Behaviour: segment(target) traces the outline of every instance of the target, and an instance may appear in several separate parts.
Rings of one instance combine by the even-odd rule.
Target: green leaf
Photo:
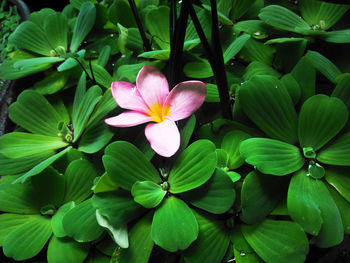
[[[74,129],[74,137],[73,142],[77,141],[82,133],[84,128],[85,128],[89,118],[93,111],[96,105],[101,98],[102,97],[102,93],[101,89],[97,86],[93,86],[85,93],[77,109],[76,115],[72,115],[72,121]]]
[[[223,55],[224,61],[225,64],[235,56],[238,54],[238,53],[243,47],[247,41],[250,37],[251,36],[247,34],[243,34],[236,39],[228,46]]]
[[[43,205],[53,205],[56,207],[60,206],[62,202],[64,196],[65,190],[64,177],[58,171],[51,167],[49,167],[43,171],[39,174],[34,177],[31,177],[31,182],[35,190],[43,201]]]
[[[154,167],[146,158],[141,151],[132,144],[124,141],[118,141],[113,143],[112,143],[106,148],[105,153],[102,159],[107,172],[109,175],[112,181],[119,185],[123,188],[130,191],[133,185],[136,181],[151,181],[157,183],[157,184],[161,182],[161,179],[157,171]]]
[[[113,240],[118,246],[122,248],[126,248],[129,246],[128,235],[127,227],[126,225],[116,228],[111,224],[107,218],[102,215],[101,214],[97,208],[96,213],[96,218],[99,225],[107,230]]]
[[[327,188],[336,204],[336,205],[338,208],[341,215],[341,217],[344,229],[344,234],[349,234],[350,232],[350,203],[343,198],[334,188],[327,184],[326,183]]]
[[[301,95],[301,88],[296,80],[293,76],[292,74],[285,74],[280,80],[286,88],[289,94],[292,99],[294,104],[296,104],[299,102]]]
[[[155,51],[150,51],[144,52],[138,55],[138,57],[145,58],[149,58],[163,60],[169,60],[170,54],[170,50],[153,50]]]
[[[263,175],[256,171],[251,171],[245,178],[242,185],[241,194],[241,201],[242,211],[241,220],[248,224],[254,224],[259,222],[263,220],[277,205],[283,196],[284,195],[283,178],[279,178],[274,176],[268,175]]]
[[[252,61],[245,69],[245,71],[243,76],[243,80],[249,80],[258,75],[267,75],[272,76],[277,78],[281,75],[271,67],[262,62],[256,61]]]
[[[75,52],[76,52],[79,46],[84,39],[90,31],[92,28],[95,22],[96,15],[96,11],[95,7],[90,1],[83,3],[80,9],[79,14],[75,23],[71,42],[70,47],[70,51],[74,53]]]
[[[181,137],[180,146],[178,152],[181,152],[187,147],[190,140],[194,131],[196,124],[196,118],[194,114],[186,121],[186,123],[182,129],[180,131],[180,139]]]
[[[257,61],[264,63],[268,65],[271,65],[274,57],[275,49],[272,47],[268,45],[264,45],[264,44],[254,39],[250,38],[246,42],[244,46],[241,50],[240,57],[246,61],[250,62]]]
[[[170,19],[169,18],[170,9],[166,6],[160,6],[157,8],[153,8],[148,11],[146,15],[145,20],[146,26],[155,41],[161,49],[165,50],[169,50],[170,48],[170,44],[169,23]]]
[[[98,57],[97,64],[101,66],[101,67],[105,67],[107,64],[111,54],[110,55],[111,51],[111,47],[109,45],[105,45],[101,50],[99,55]]]
[[[235,259],[237,263],[263,263],[262,259],[257,256],[257,255],[250,245],[248,244],[241,231],[240,228],[236,227],[233,231],[231,235],[231,241],[233,242],[234,254]]]
[[[236,20],[237,20],[243,16],[252,5],[255,1],[253,0],[242,1],[238,0],[233,0],[232,3],[232,8],[231,19]]]
[[[307,236],[299,225],[293,222],[287,221],[276,221],[267,219],[262,222],[253,226],[245,225],[241,226],[242,233],[249,244],[260,257],[266,262],[276,263],[279,262],[291,263],[304,262],[309,249]]]
[[[71,201],[61,206],[57,211],[52,217],[51,223],[52,229],[53,232],[56,237],[63,237],[67,236],[67,235],[63,227],[63,223],[62,222],[63,218],[67,212],[71,210],[75,205],[74,201]]]
[[[303,227],[305,231],[313,235],[317,235],[314,239],[316,245],[320,247],[329,247],[339,244],[343,239],[343,227],[339,211],[323,182],[319,180],[316,180],[307,175],[305,171],[301,170],[299,172],[294,174],[291,181],[288,192],[288,197],[287,201],[288,211],[293,220],[295,221]]]
[[[102,234],[103,230],[98,224],[96,218],[96,211],[92,204],[91,199],[89,199],[69,210],[64,216],[62,221],[64,230],[67,234],[78,242],[88,242],[93,241],[99,238]]]
[[[170,192],[174,194],[184,192],[195,188],[205,183],[212,175],[215,169],[217,162],[216,154],[215,149],[215,145],[208,140],[200,140],[191,144],[187,149],[182,152],[176,161],[170,173],[168,181],[170,185]]]
[[[27,182],[23,184],[14,184],[13,182],[16,180],[17,176],[5,176],[0,181],[0,210],[4,212],[18,213],[27,214],[38,214],[41,207],[41,201],[37,193],[30,182]]]
[[[348,73],[346,73],[340,76],[342,77],[340,80],[337,84],[331,96],[334,97],[336,97],[342,100],[349,110],[350,110],[350,74]]]
[[[180,199],[179,199],[174,196],[165,199],[155,212],[153,218],[151,232],[152,239],[157,245],[171,252],[174,252],[180,249],[182,250],[187,248],[197,237],[199,231],[196,219],[190,208]]]
[[[253,129],[238,122],[225,119],[217,119],[213,121],[202,125],[199,131],[199,138],[212,140],[211,141],[219,148],[221,145],[221,143],[224,136],[229,132],[233,130],[240,130],[249,134],[253,136],[259,137],[263,135],[262,134],[254,129]]]
[[[34,66],[35,67],[26,68],[22,70],[14,67],[14,63],[17,61],[6,59],[8,60],[6,60],[0,64],[0,76],[2,79],[11,80],[17,79],[33,74],[49,69],[52,65],[48,63]]]
[[[44,32],[38,25],[31,21],[25,21],[19,25],[9,39],[9,42],[19,48],[22,48],[44,56],[52,56],[54,51],[50,45]]]
[[[60,62],[64,60],[64,58],[54,57],[35,57],[37,58],[32,58],[20,60],[17,61],[12,65],[16,68],[20,70],[24,70],[30,68],[42,65],[43,64],[50,64]]]
[[[242,108],[249,118],[255,122],[255,124],[269,136],[276,139],[293,144],[297,141],[297,115],[292,101],[285,87],[275,77],[267,76],[257,76],[246,82],[240,87],[238,95]]]
[[[330,61],[330,60],[319,53],[318,52],[309,50],[305,56],[314,67],[319,71],[327,78],[331,81],[331,82],[336,83],[336,79],[341,73],[341,72],[337,67],[337,66]]]
[[[350,6],[346,5],[342,5],[311,0],[301,0],[301,6],[300,10],[302,15],[306,22],[310,25],[319,26],[321,30],[326,30],[333,26],[344,14],[348,10]]]
[[[57,67],[57,71],[60,72],[68,70],[74,67],[79,65],[79,63],[72,57],[70,57],[67,59]],[[78,55],[77,58],[80,62],[83,61],[83,60],[86,50],[82,49],[77,52],[76,55]]]
[[[67,148],[54,155],[53,155],[47,159],[41,162],[37,165],[33,167],[33,168],[23,175],[16,179],[14,183],[22,183],[32,176],[39,174],[41,172],[49,166],[59,159],[68,152],[70,151],[71,147],[67,147]]]
[[[221,262],[225,254],[227,249],[230,242],[229,236],[227,231],[224,226],[223,222],[217,220],[208,216],[203,213],[194,213],[196,217],[199,227],[199,232],[197,240],[184,252],[184,259],[186,263],[206,263]]]
[[[113,136],[114,135],[112,131],[105,124],[102,120],[98,123],[94,123],[93,125],[88,126],[86,130],[83,134],[79,142],[78,150],[79,150],[86,153],[95,153],[102,149],[110,140]]]
[[[33,133],[50,136],[57,136],[58,132],[58,128],[57,127],[59,122],[62,121],[62,118],[48,101],[45,97],[34,91],[28,90],[24,90],[18,97],[16,102],[12,104],[9,108],[9,116],[12,121],[29,131]]]
[[[205,84],[207,88],[207,93],[205,98],[205,102],[220,102],[220,98],[217,86],[216,84],[207,83]]]
[[[3,243],[9,233],[10,233],[20,226],[24,224],[28,221],[29,221],[32,216],[33,218],[33,215],[13,214],[8,213],[4,213],[0,215],[0,222],[1,226],[0,231],[0,246],[3,246]],[[38,215],[34,215],[35,218]]]
[[[31,216],[29,220],[25,223],[9,233],[5,239],[3,245],[3,251],[5,255],[19,261],[31,258],[38,254],[42,249],[52,234],[51,226],[51,222],[50,218],[45,217],[41,216]]]
[[[108,73],[106,69],[105,69],[101,66],[96,64],[92,64],[92,67],[93,77],[90,70],[87,71],[91,79],[95,78],[96,82],[106,88],[110,88],[111,87],[112,79],[111,75]]]
[[[4,155],[0,154],[0,174],[9,175],[15,175],[23,173],[31,169],[39,163],[45,160],[50,156],[54,154],[54,152],[44,152],[39,154],[38,154],[20,158],[13,159],[5,157]]]
[[[79,159],[70,163],[66,171],[64,176],[65,184],[65,189],[64,203],[70,201],[74,201],[78,204],[87,198],[92,192],[91,188],[93,185],[94,180],[97,176],[96,172],[89,161],[83,159]]]
[[[127,1],[117,0],[119,1],[114,1],[114,3],[109,7],[108,12],[108,17],[109,19],[113,24],[117,25],[118,23],[128,28],[133,27],[137,27],[132,11]]]
[[[21,132],[13,132],[4,135],[1,137],[0,142],[1,153],[10,158],[19,158],[37,154],[44,152],[55,150],[62,148],[69,144],[65,142],[59,137],[52,137],[43,135],[33,134]]]
[[[343,128],[347,121],[348,117],[348,112],[346,107],[340,99],[333,97],[329,97],[322,94],[318,94],[308,99],[303,105],[300,111],[299,118],[298,134],[301,147],[312,147],[316,151],[322,147],[336,135]]]
[[[183,199],[195,206],[202,209],[214,214],[221,214],[229,210],[233,204],[236,196],[235,192],[234,185],[230,177],[226,175],[226,173],[220,169],[216,169],[212,177],[203,185],[195,189],[186,192],[181,194]]]
[[[50,43],[50,46],[54,48],[58,54],[67,52],[68,40],[68,21],[66,17],[66,16],[61,13],[55,12],[55,13],[50,15],[46,17],[43,28],[49,43]]]
[[[350,166],[350,147],[349,149],[350,141],[350,133],[347,133],[331,142],[327,145],[318,153],[317,158],[320,162],[327,164],[346,166]]]
[[[251,138],[242,142],[240,146],[240,152],[243,158],[244,157],[246,162],[250,164],[255,166],[261,172],[265,174],[280,175],[286,175],[296,171],[300,169],[304,164],[304,160],[300,153],[299,148],[293,145],[279,141],[271,139],[263,138]]]
[[[49,94],[53,94],[64,88],[69,78],[69,76],[67,73],[53,72],[52,73],[42,80],[36,83],[33,87],[34,90],[40,94],[45,95]]]
[[[110,178],[107,173],[104,173],[102,176],[98,177],[97,181],[93,187],[92,188],[93,192],[94,190],[94,194],[105,192],[114,191],[118,189],[118,185],[115,184]]]
[[[58,238],[53,236],[50,241],[48,247],[47,254],[47,258],[48,262],[53,263],[58,263],[63,262],[70,263],[83,262],[86,257],[87,257],[89,248],[89,243],[79,243],[69,238]]]
[[[303,102],[307,99],[315,94],[316,73],[315,69],[306,57],[304,55],[295,66],[291,72],[291,73],[294,78],[298,83],[301,89],[301,96],[300,101]]]
[[[159,185],[151,181],[138,181],[136,182],[135,182],[131,190],[131,192],[134,198],[135,202],[139,203],[140,204],[146,208],[153,208],[159,205],[163,199],[166,194],[166,189],[164,189]]]
[[[151,237],[151,233],[152,213],[148,213],[148,214],[138,221],[132,228],[129,233],[129,248],[120,250],[118,254],[112,257],[112,260],[116,259],[120,263],[127,263],[134,262],[143,263],[147,263],[151,254],[154,244],[154,243]]]
[[[242,31],[250,35],[254,38],[258,39],[262,39],[267,38],[270,34],[272,30],[270,26],[260,20],[245,20],[237,23],[234,25],[235,30]]]
[[[349,173],[349,168],[345,167],[331,167],[326,170],[326,174],[325,178],[328,183],[334,187],[343,198],[349,202],[350,202],[350,179],[348,175]]]
[[[302,33],[310,31],[310,26],[300,17],[288,9],[282,6],[278,5],[270,5],[263,8],[258,15],[261,20],[270,25],[284,30],[298,33]]]
[[[185,65],[183,69],[184,72],[187,77],[194,78],[208,78],[213,76],[214,74],[210,65],[208,61],[204,59],[201,59],[201,60],[194,62],[190,62]]]
[[[346,30],[339,30],[327,32],[321,36],[322,39],[327,42],[334,43],[350,43],[350,30],[348,29],[344,29]]]
[[[114,228],[118,228],[124,225],[144,213],[145,209],[134,201],[130,193],[121,189],[120,190],[111,192],[107,192],[95,194],[92,198],[92,203],[95,208],[98,209],[100,214],[108,219],[108,220]]]

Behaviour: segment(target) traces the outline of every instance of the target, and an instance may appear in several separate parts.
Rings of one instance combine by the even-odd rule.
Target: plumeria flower
[[[206,87],[204,83],[200,81],[188,81],[182,82],[177,85],[169,92],[169,86],[166,78],[157,68],[150,66],[144,66],[138,74],[135,85],[131,83],[120,81],[113,82],[111,88],[113,97],[118,105],[122,108],[130,110],[110,118],[104,120],[109,125],[117,127],[129,127],[149,122],[153,122],[146,126],[145,131],[145,135],[150,143],[152,149],[158,154],[165,157],[169,157],[175,154],[179,148],[180,144],[180,134],[175,122],[187,118],[203,104],[206,94]]]

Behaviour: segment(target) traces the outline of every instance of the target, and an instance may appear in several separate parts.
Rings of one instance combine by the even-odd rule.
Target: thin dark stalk
[[[151,46],[147,38],[142,24],[139,16],[137,10],[134,0],[128,0],[130,6],[134,16],[136,22],[139,30],[139,32],[143,41],[144,47],[146,51],[152,51],[152,50]]]
[[[182,67],[181,66],[181,61],[183,52],[183,48],[186,31],[189,12],[188,14],[188,8],[183,4],[182,4],[179,18],[176,24],[174,33],[173,40],[171,43],[171,49],[169,65],[170,64],[169,71],[170,69],[169,77],[169,81],[172,87],[177,83],[180,81],[180,75]]]
[[[219,37],[218,24],[216,2],[211,0],[212,8],[212,22],[213,26],[212,31],[212,38],[215,49],[213,50],[209,44],[204,33],[192,4],[192,0],[185,0],[192,20],[198,35],[205,50],[208,56],[208,59],[216,79],[217,84],[220,98],[220,102],[223,117],[228,119],[232,119],[232,114],[227,81],[223,60],[221,46]],[[213,9],[213,4],[216,6]]]
[[[89,66],[92,78],[93,82],[96,83],[96,82],[93,71],[92,66],[91,60],[91,56],[90,55],[89,62]]]
[[[207,40],[203,30],[201,26],[195,11],[192,5],[192,1],[190,0],[186,0],[185,2],[190,15],[192,21],[194,25],[201,42],[208,56],[209,63],[210,63],[215,75],[215,69],[216,71],[215,64],[215,57],[213,56],[211,48],[208,41]]]
[[[211,4],[212,22],[212,44],[214,52],[216,55],[216,65],[217,69],[216,76],[217,84],[224,117],[232,120],[232,113],[229,95],[229,89],[226,74],[224,63],[220,38],[218,21],[217,10],[216,0],[210,0]]]
[[[94,78],[91,78],[87,71],[80,61],[79,60],[78,58],[74,58],[85,73],[88,78],[92,81],[94,85],[97,85],[97,83]],[[92,72],[92,68],[90,68],[91,72],[91,74],[93,74]]]

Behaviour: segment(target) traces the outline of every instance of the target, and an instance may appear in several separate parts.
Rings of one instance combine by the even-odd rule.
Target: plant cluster
[[[19,261],[33,258],[51,263],[76,262],[175,262],[196,263],[233,262],[305,262],[311,246],[326,248],[338,245],[350,231],[350,65],[346,56],[350,41],[349,1],[205,0],[200,1],[130,0],[71,0],[61,13],[48,8],[31,13],[29,21],[22,22],[9,37],[9,44],[17,47],[0,66],[0,79],[10,80],[32,76],[34,83],[23,88],[16,101],[9,108],[9,118],[17,125],[14,131],[0,137],[0,200],[0,244],[6,257]]]

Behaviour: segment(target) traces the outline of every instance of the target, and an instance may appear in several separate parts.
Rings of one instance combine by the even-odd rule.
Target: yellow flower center
[[[165,120],[165,118],[169,116],[170,114],[170,110],[169,106],[163,105],[158,104],[160,103],[154,103],[149,110],[148,115],[152,117],[153,117],[153,121],[159,123]]]

